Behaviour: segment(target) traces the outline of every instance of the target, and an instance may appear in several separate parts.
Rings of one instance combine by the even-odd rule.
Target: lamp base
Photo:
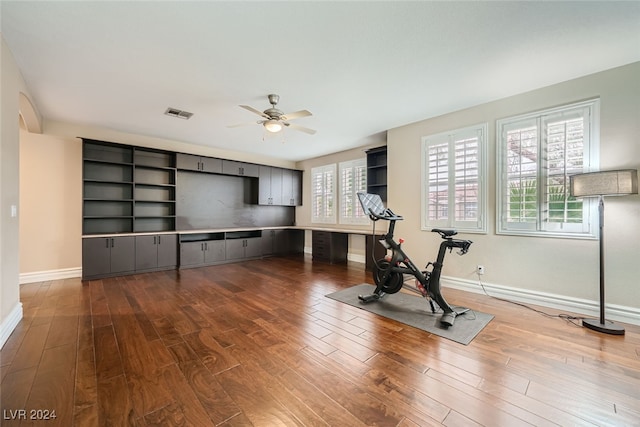
[[[582,319],[582,325],[587,328],[594,330],[598,332],[616,335],[625,335],[625,328],[614,323],[600,323],[600,319]]]

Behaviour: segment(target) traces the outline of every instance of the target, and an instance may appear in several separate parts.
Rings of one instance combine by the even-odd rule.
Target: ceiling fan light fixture
[[[277,120],[271,119],[266,121],[265,121],[263,125],[267,131],[274,133],[276,133],[282,130],[282,124]]]

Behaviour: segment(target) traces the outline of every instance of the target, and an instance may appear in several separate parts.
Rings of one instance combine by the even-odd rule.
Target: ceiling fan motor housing
[[[273,119],[275,119],[279,120],[280,118],[284,113],[281,111],[275,108],[270,108],[266,110],[265,109],[264,113]]]

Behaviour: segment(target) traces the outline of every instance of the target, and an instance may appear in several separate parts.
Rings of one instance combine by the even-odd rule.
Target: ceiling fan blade
[[[228,128],[233,128],[237,127],[248,126],[257,124],[261,124],[261,121],[256,121],[258,122],[248,122],[231,125],[225,126]]]
[[[271,118],[262,112],[252,107],[245,105],[240,105],[240,107],[245,109],[267,119],[269,119]]]
[[[317,131],[313,129],[308,128],[294,124],[288,123],[284,123],[285,125],[286,126],[299,131],[304,132],[311,135],[315,134]]]
[[[282,121],[283,120],[290,120],[303,117],[311,116],[313,114],[312,113],[306,110],[301,110],[294,112],[285,114],[281,116]]]

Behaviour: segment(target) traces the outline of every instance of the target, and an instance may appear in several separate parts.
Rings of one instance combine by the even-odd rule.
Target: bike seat
[[[430,231],[438,233],[444,238],[453,236],[457,234],[457,231],[455,230],[447,229],[449,230],[435,228]]]

